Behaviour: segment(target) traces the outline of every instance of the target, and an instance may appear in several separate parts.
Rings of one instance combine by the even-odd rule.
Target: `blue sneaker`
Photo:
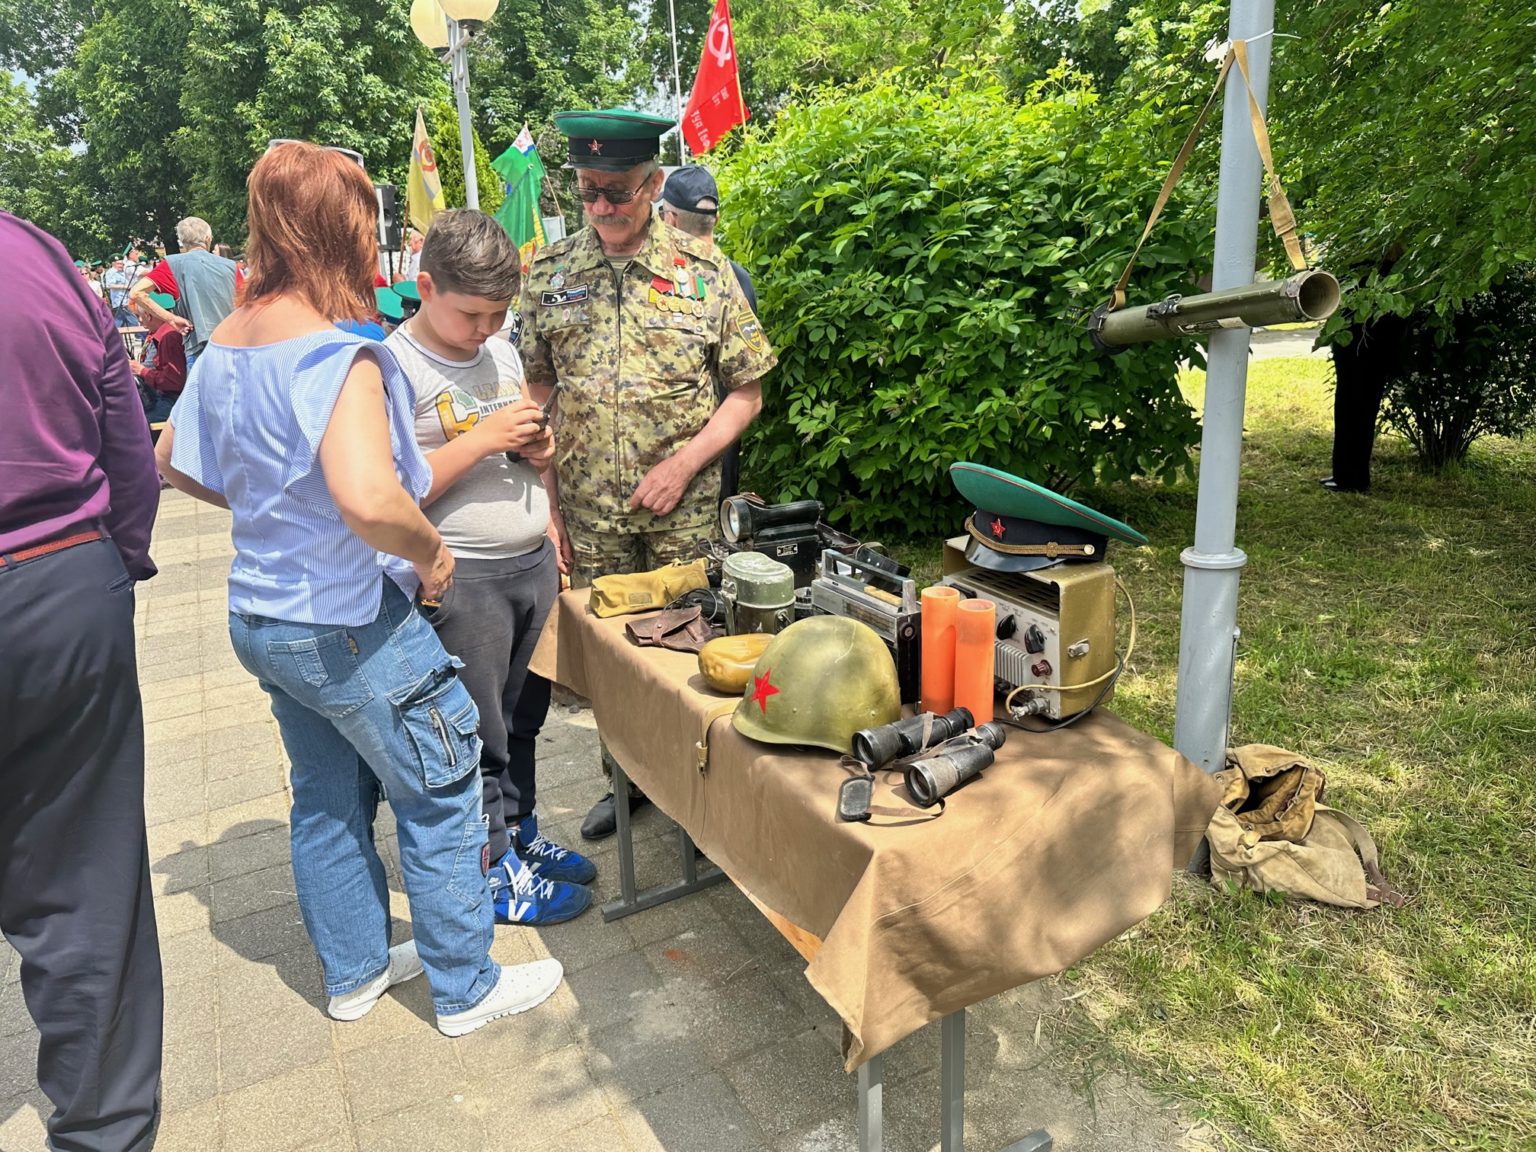
[[[548,926],[571,920],[586,910],[593,900],[590,890],[582,886],[549,879],[536,875],[530,867],[510,851],[490,869],[488,878],[497,923],[533,926]]]
[[[509,829],[513,852],[542,878],[576,884],[590,884],[597,875],[596,866],[591,860],[577,852],[563,847],[547,839],[538,831],[537,813],[532,813]]]

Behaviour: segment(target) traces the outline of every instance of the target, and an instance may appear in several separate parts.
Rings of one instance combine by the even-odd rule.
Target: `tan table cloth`
[[[846,774],[830,751],[755,743],[736,732],[728,714],[712,723],[707,773],[698,771],[696,749],[705,717],[725,699],[703,685],[694,655],[634,646],[622,633],[627,616],[601,620],[587,612],[585,590],[562,593],[532,662],[532,670],[591,699],[599,729],[614,755],[658,807],[684,827],[703,851],[760,902],[823,940],[806,976],[850,1029],[849,1072],[927,1023],[1018,985],[1061,971],[1149,915],[1170,895],[1172,873],[1187,863],[1219,800],[1220,787],[1186,759],[1102,709],[1072,727],[1040,735],[1012,729],[994,764],[953,796],[938,820],[911,806],[913,823],[877,815],[869,825],[836,821],[837,791]],[[882,773],[874,805],[909,809],[898,773]]]

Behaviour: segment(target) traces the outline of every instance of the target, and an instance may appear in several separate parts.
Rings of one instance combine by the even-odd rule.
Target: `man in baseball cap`
[[[660,214],[665,223],[706,240],[713,240],[718,221],[719,195],[717,183],[708,169],[698,165],[687,165],[674,170],[666,179],[659,204]],[[721,502],[739,491],[740,462],[740,439],[731,444],[721,456]],[[754,286],[748,271],[736,261],[729,260],[749,306],[755,314],[758,308]],[[722,401],[725,394],[717,389],[717,393]]]

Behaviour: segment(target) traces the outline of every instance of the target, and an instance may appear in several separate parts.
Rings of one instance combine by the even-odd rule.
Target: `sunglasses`
[[[639,186],[633,189],[578,186],[575,194],[583,203],[592,204],[600,197],[605,198],[610,204],[617,205],[627,204],[635,199],[647,182],[643,180]]]
[[[321,145],[324,150],[339,153],[366,170],[365,160],[362,154],[352,149],[339,146],[329,146]],[[305,142],[291,138],[273,138],[268,141],[267,152],[282,144]]]

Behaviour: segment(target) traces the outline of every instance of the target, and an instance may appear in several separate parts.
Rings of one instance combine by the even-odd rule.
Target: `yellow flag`
[[[436,213],[443,211],[446,206],[437,169],[435,155],[426,131],[421,109],[418,105],[407,187],[407,214],[413,226],[424,234],[428,229]]]

